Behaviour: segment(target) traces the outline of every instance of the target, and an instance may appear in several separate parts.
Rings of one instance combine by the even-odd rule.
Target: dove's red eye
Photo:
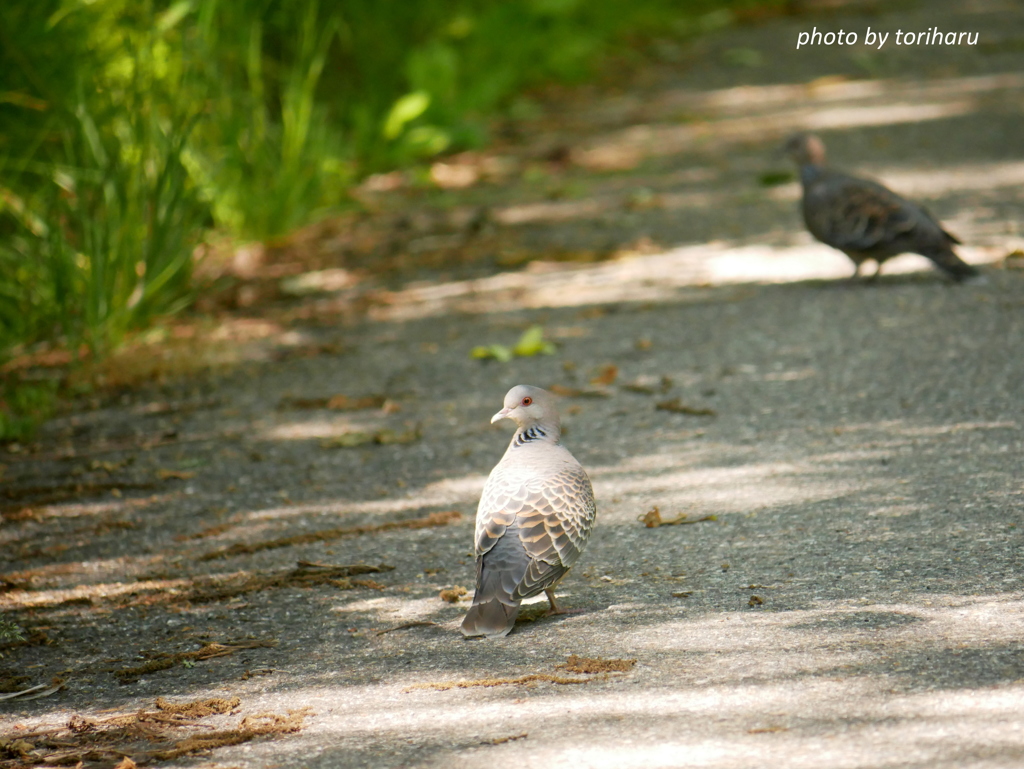
[[[528,406],[532,404],[533,400],[531,397],[526,397],[522,399],[521,405],[526,406]]]

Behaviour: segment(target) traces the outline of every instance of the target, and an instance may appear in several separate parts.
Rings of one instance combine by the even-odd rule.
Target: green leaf
[[[443,129],[430,125],[421,125],[411,129],[404,138],[404,145],[414,157],[431,157],[440,153],[447,149],[451,142],[450,134]]]
[[[507,346],[497,345],[482,346],[474,347],[470,354],[471,357],[477,359],[486,359],[493,358],[503,363],[511,360],[513,356],[512,352]]]
[[[555,351],[555,346],[550,342],[544,339],[544,330],[542,326],[536,325],[527,329],[520,338],[512,351],[517,355],[523,357],[529,357],[541,354],[553,354]]]
[[[530,357],[541,354],[553,354],[556,350],[555,345],[544,338],[544,330],[542,326],[536,325],[526,330],[513,348],[497,344],[474,347],[470,353],[471,357],[477,359],[488,359],[493,358],[503,363],[511,360],[513,356]]]
[[[180,0],[159,16],[156,25],[157,33],[162,34],[173,28],[189,13],[193,10],[193,2],[190,0]]]
[[[431,99],[429,93],[421,90],[412,92],[401,97],[394,103],[384,123],[383,132],[385,138],[392,140],[398,137],[403,131],[406,124],[422,115],[429,107]]]

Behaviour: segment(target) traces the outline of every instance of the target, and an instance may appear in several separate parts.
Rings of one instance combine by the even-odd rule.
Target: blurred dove
[[[529,385],[517,385],[506,394],[502,410],[492,416],[491,423],[511,418],[518,427],[505,453],[488,478],[481,497],[476,518],[475,545],[477,580],[473,604],[460,627],[466,636],[503,637],[512,629],[522,600],[545,591],[551,607],[549,613],[558,613],[552,590],[574,564],[587,544],[596,516],[596,504],[589,477],[571,453],[560,444],[560,422],[553,394]]]
[[[877,263],[876,278],[885,260],[903,253],[915,253],[928,257],[953,280],[959,282],[979,275],[977,270],[960,259],[951,248],[961,242],[945,230],[923,207],[905,199],[878,183],[839,172],[825,167],[825,146],[814,134],[797,134],[787,141],[783,149],[798,165],[803,188],[802,211],[807,228],[816,239],[845,253],[855,264],[854,277],[858,276],[863,262],[873,259]]]

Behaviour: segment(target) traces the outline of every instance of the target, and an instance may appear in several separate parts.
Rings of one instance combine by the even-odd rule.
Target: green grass
[[[0,190],[5,205],[0,213],[0,347],[56,339],[102,352],[118,344],[126,331],[183,306],[188,301],[193,248],[210,216],[182,161],[201,111],[189,100],[177,98],[191,89],[187,73],[173,66],[172,29],[160,23],[162,17],[137,5],[131,19],[110,9],[52,5],[43,12],[7,3],[0,12],[6,91],[36,100],[35,108],[6,103],[0,110]]]
[[[11,441],[24,441],[31,438],[37,425],[52,415],[54,411],[57,386],[55,382],[48,381],[31,383],[13,380],[0,388],[0,440]]]

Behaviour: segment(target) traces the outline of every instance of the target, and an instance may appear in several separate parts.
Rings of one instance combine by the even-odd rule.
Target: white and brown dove
[[[502,409],[492,417],[491,423],[510,418],[518,427],[505,453],[488,477],[478,507],[475,532],[477,579],[473,604],[460,627],[466,636],[504,637],[511,631],[523,599],[545,592],[553,614],[558,612],[553,591],[585,549],[596,517],[596,504],[591,482],[581,465],[560,442],[560,422],[554,396],[541,388],[520,384],[507,392]]]
[[[961,242],[943,228],[925,208],[905,199],[878,183],[843,173],[825,166],[825,146],[814,134],[797,134],[788,140],[783,148],[798,165],[803,189],[802,212],[807,228],[816,239],[845,253],[855,264],[854,278],[858,276],[863,263],[871,259],[877,263],[876,278],[887,259],[903,253],[916,253],[927,257],[953,280],[958,282],[980,275],[975,268],[961,260],[951,247]]]

